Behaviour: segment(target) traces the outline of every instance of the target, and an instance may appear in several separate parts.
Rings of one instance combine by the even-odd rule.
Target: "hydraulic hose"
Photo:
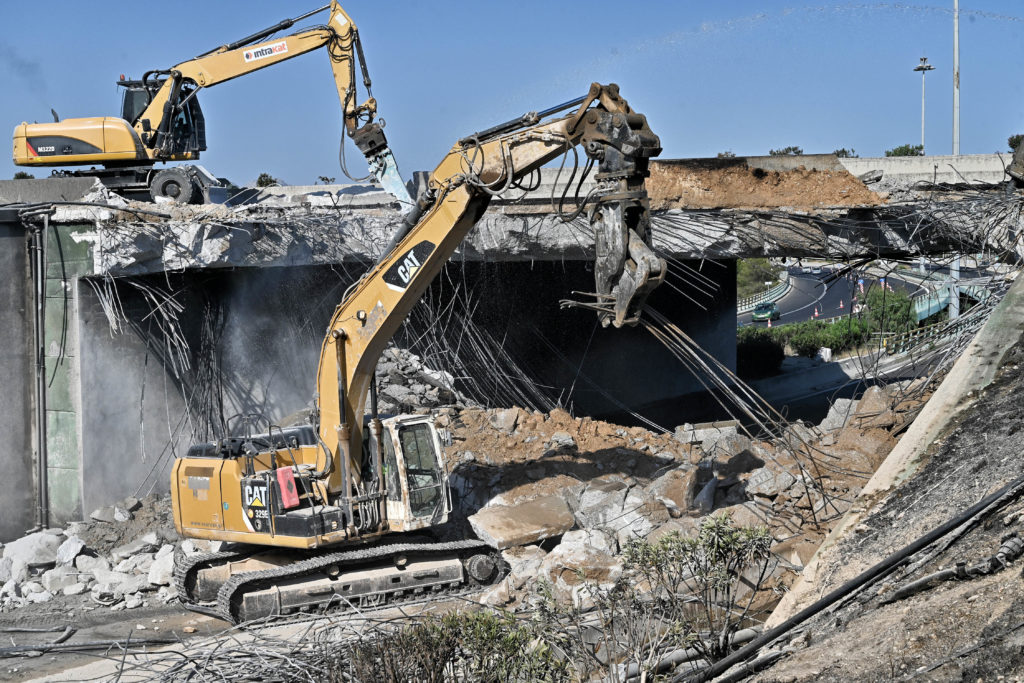
[[[707,681],[724,672],[755,654],[758,650],[843,598],[883,575],[896,566],[996,503],[1014,499],[1024,492],[1024,475],[977,503],[961,514],[929,532],[886,558],[772,629],[768,630],[745,646],[715,663],[707,669],[694,676],[684,673],[673,678],[673,683],[686,680]]]

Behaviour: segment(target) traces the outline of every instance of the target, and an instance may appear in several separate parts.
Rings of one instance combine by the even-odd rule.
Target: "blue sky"
[[[648,2],[402,2],[351,0],[342,4],[359,26],[380,112],[402,173],[432,168],[459,137],[501,121],[582,95],[592,81],[617,82],[634,108],[645,113],[664,144],[664,158],[712,156],[724,150],[751,155],[794,144],[811,153],[853,147],[860,156],[881,156],[886,148],[920,141],[920,74],[911,71],[923,55],[937,68],[927,75],[927,150],[935,154],[951,153],[953,0],[902,2],[754,2],[749,0]],[[114,83],[121,72],[136,78],[149,69],[164,68],[319,5],[312,2],[178,0],[152,13],[134,3],[0,0],[1,117],[8,131],[23,120],[49,121],[51,106],[63,117],[118,115],[121,97]],[[291,184],[311,183],[320,175],[342,178],[336,159],[341,117],[326,55],[316,52],[201,92],[209,145],[200,162],[214,173],[244,185],[264,170]],[[961,0],[961,153],[1005,152],[1007,135],[1024,131],[1024,3],[1019,0]],[[356,151],[349,147],[350,171],[364,171]],[[0,177],[9,178],[17,170],[5,155]]]

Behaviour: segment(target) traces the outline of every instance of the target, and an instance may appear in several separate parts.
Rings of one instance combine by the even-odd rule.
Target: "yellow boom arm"
[[[330,5],[292,20],[288,20],[246,39],[221,47],[164,71],[151,71],[144,76],[143,81],[155,76],[167,76],[162,85],[134,124],[134,128],[144,145],[152,149],[153,159],[171,158],[172,128],[176,112],[200,89],[225,82],[323,47],[327,47],[337,91],[342,108],[345,131],[354,141],[369,163],[371,171],[400,202],[411,204],[398,173],[380,124],[375,123],[377,104],[370,91],[371,82],[367,72],[356,24],[335,0]],[[257,42],[260,38],[292,25],[297,21],[326,9],[330,10],[327,24],[283,37]],[[357,105],[356,80],[356,62],[358,58],[368,98]],[[197,90],[182,98],[182,85],[188,82],[197,86]]]
[[[422,216],[390,251],[361,279],[335,311],[322,346],[317,381],[320,436],[331,462],[328,488],[345,499],[361,476],[364,402],[381,352],[417,300],[486,209],[492,195],[509,186],[580,143],[588,156],[599,163],[597,200],[590,216],[596,239],[597,301],[580,305],[597,310],[603,324],[636,325],[643,299],[664,277],[665,263],[650,250],[648,203],[644,182],[649,158],[660,153],[660,143],[643,116],[632,111],[615,86],[594,84],[586,97],[484,131],[458,142],[432,173],[430,180],[431,199],[421,202]],[[544,116],[578,106],[572,114],[542,123]]]

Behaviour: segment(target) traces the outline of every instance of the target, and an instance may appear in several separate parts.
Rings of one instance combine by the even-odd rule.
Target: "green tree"
[[[858,158],[858,156],[853,148],[848,149],[844,148],[834,150],[833,154],[837,157],[842,158]]]
[[[748,259],[738,259],[737,264],[737,298],[743,298],[765,291],[765,282],[769,281],[773,282],[777,280],[783,268],[779,266],[772,265],[767,258],[752,258]]]
[[[35,177],[34,175],[24,171],[17,171],[12,178],[16,180],[21,179],[34,179]]]
[[[769,156],[776,156],[803,155],[804,151],[798,146],[789,146],[779,149],[773,149],[769,150]]]
[[[717,158],[733,158],[737,156],[732,150],[727,150],[722,152],[717,153]]]
[[[1014,152],[1024,139],[1024,134],[1016,134],[1008,137],[1008,145],[1011,152]]]
[[[258,176],[256,183],[257,187],[268,187],[280,185],[280,181],[268,173],[264,172]]]
[[[885,151],[885,157],[892,157],[919,156],[924,156],[924,147],[921,145],[904,144]]]
[[[335,177],[329,177],[320,175],[322,176],[318,176],[318,182],[326,185],[333,184],[335,180]]]
[[[880,285],[874,285],[867,291],[866,302],[869,318],[874,329],[881,332],[896,333],[902,333],[917,326],[917,321],[912,300],[906,292],[897,288],[890,289]]]

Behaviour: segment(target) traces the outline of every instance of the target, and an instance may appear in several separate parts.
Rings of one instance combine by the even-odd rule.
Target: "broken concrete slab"
[[[40,582],[47,591],[55,594],[60,592],[65,588],[79,581],[78,572],[73,568],[63,565],[46,571],[40,578]]]
[[[95,575],[98,571],[103,572],[110,571],[111,566],[108,560],[104,558],[90,555],[79,555],[75,560],[75,566],[78,570]]]
[[[774,498],[794,484],[798,479],[784,470],[777,470],[767,467],[763,467],[752,471],[747,479],[745,489],[747,494]]]
[[[751,451],[753,444],[750,438],[743,434],[736,433],[735,427],[731,433],[722,433],[705,439],[702,443],[701,448],[709,457],[726,459],[747,452]]]
[[[565,500],[560,496],[551,495],[539,498],[512,506],[494,506],[483,509],[468,518],[471,526],[478,537],[489,545],[498,549],[505,549],[513,546],[524,545],[564,534],[575,526],[575,519]]]
[[[5,583],[13,578],[13,559],[4,557],[6,558],[0,558],[0,583]]]
[[[697,492],[698,470],[691,467],[685,466],[670,471],[657,478],[646,487],[648,493],[663,504],[672,517],[679,517],[692,506]]]
[[[139,553],[123,560],[114,567],[114,570],[123,573],[148,573],[154,561],[154,553]]]
[[[858,417],[873,416],[890,409],[890,400],[888,394],[884,388],[876,385],[868,388],[861,397],[854,414]]]
[[[22,582],[32,569],[56,565],[57,553],[62,541],[61,537],[47,532],[37,532],[12,541],[5,545],[3,552],[5,558],[11,558],[11,577]]]
[[[88,585],[83,582],[77,582],[64,588],[62,593],[66,596],[72,596],[82,594],[88,589]]]
[[[656,526],[667,521],[669,517],[667,509],[643,489],[633,488],[623,502],[621,513],[607,523],[606,528],[614,534],[620,548],[632,540],[638,540],[646,538]]]
[[[115,512],[113,506],[107,506],[105,507],[99,508],[90,513],[90,519],[100,522],[114,523],[115,519]]]
[[[492,411],[488,417],[491,426],[507,434],[513,433],[519,420],[519,408],[510,408]]]
[[[137,554],[155,551],[159,544],[159,538],[155,532],[149,532],[129,543],[113,549],[109,555],[116,560],[122,560]]]
[[[158,553],[155,559],[150,566],[147,577],[150,584],[166,586],[170,584],[173,576],[174,560],[173,552],[161,555]]]
[[[520,589],[524,587],[526,582],[536,577],[540,573],[542,562],[548,553],[538,546],[532,545],[508,548],[502,552],[502,557],[509,566],[509,576],[515,589]]]
[[[768,517],[763,511],[759,509],[755,503],[748,502],[723,508],[715,513],[716,516],[726,514],[730,516],[734,524],[739,527],[748,527],[763,526],[768,522]]]
[[[828,432],[840,429],[845,426],[856,410],[859,403],[857,400],[841,398],[837,398],[830,407],[828,414],[818,427],[822,431]]]
[[[73,563],[75,559],[82,551],[85,547],[85,542],[76,536],[71,536],[59,546],[56,556],[56,561],[58,565],[69,565]]]
[[[556,431],[551,436],[549,440],[550,447],[557,449],[563,448],[567,449],[576,447],[576,441],[568,432],[562,431]]]
[[[592,583],[602,587],[610,587],[620,577],[622,570],[621,560],[604,551],[586,545],[585,536],[571,537],[569,543],[560,544],[545,557],[542,564],[541,575],[550,582],[558,598],[572,600],[574,587],[584,583]]]
[[[621,513],[622,507],[629,490],[625,483],[613,481],[604,481],[600,482],[592,482],[582,494],[578,508],[574,512],[576,520],[581,528],[591,528],[606,525]]]
[[[738,421],[734,420],[727,420],[694,424],[687,423],[676,427],[673,435],[675,439],[683,443],[703,443],[709,440],[709,445],[713,447],[715,439],[727,435],[737,433]]]

